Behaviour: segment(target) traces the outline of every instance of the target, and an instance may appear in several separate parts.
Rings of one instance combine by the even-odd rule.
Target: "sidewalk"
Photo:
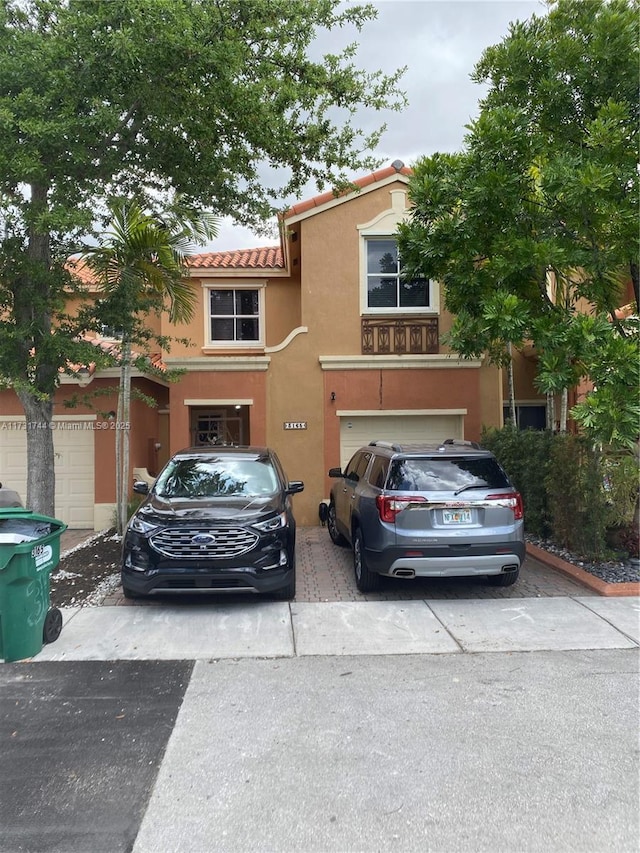
[[[249,658],[285,658],[315,656],[438,654],[457,654],[489,652],[553,651],[639,648],[640,638],[640,598],[577,597],[481,600],[382,602],[277,603],[254,598],[210,603],[206,599],[183,604],[171,602],[154,607],[92,607],[63,610],[64,626],[58,641],[43,648],[34,661],[145,660],[211,660]]]

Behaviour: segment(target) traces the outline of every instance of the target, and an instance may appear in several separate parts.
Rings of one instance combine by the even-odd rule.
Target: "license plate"
[[[471,523],[472,519],[471,514],[471,510],[467,509],[459,509],[455,510],[443,510],[443,524],[462,524]]]

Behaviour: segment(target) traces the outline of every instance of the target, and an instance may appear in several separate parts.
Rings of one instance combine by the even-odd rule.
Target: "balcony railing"
[[[372,355],[395,354],[433,354],[439,352],[438,318],[433,316],[428,318],[362,318],[361,325],[361,348],[362,354]]]

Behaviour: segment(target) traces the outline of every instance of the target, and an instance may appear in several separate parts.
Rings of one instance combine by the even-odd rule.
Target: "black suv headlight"
[[[278,515],[261,522],[251,525],[256,529],[262,532],[273,532],[281,529],[287,526],[287,519],[286,512],[283,512]]]
[[[143,517],[137,516],[133,516],[129,523],[129,530],[136,533],[146,536],[150,535],[157,530],[160,529],[160,525],[147,521]]]

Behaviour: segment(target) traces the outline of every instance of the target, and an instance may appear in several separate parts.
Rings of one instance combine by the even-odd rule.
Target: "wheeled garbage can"
[[[67,525],[61,521],[23,508],[0,508],[0,659],[8,662],[30,657],[41,651],[43,644],[55,641],[59,636],[62,626],[62,614],[57,608],[50,608],[50,576],[60,560],[60,538]]]

